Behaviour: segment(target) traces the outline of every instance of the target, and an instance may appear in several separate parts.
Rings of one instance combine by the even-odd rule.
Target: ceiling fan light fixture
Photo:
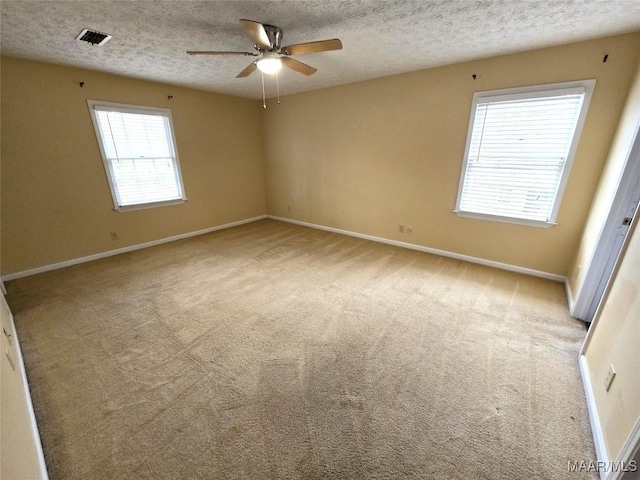
[[[264,52],[263,57],[256,61],[257,66],[260,71],[266,74],[275,74],[281,70],[282,66],[282,61],[276,53],[270,52]]]

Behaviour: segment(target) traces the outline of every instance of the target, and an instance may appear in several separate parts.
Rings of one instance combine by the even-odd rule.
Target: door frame
[[[576,299],[571,315],[579,319],[577,308],[581,307],[583,316],[587,317],[590,308],[595,304],[595,310],[589,320],[593,322],[588,331],[579,354],[579,366],[586,397],[597,460],[608,465],[612,462],[622,462],[626,465],[640,453],[640,419],[635,424],[617,458],[609,458],[604,442],[602,429],[595,402],[585,354],[599,322],[603,304],[610,290],[612,281],[615,276],[621,257],[625,252],[631,234],[640,222],[640,204],[636,207],[633,218],[618,252],[613,255],[610,249],[615,242],[618,228],[640,192],[640,118],[638,118],[632,142],[607,219],[600,232],[596,247],[590,260],[588,272],[582,287],[579,292],[580,302]],[[610,470],[604,469],[600,471],[600,480],[623,480],[628,476],[620,470]],[[593,295],[604,281],[604,289],[600,299],[595,303]],[[611,268],[608,274],[602,273],[609,263]]]
[[[589,322],[594,321],[599,306],[606,293],[606,284],[610,281],[615,265],[618,260],[622,246],[616,244],[616,237],[620,226],[634,204],[640,197],[640,117],[636,123],[632,144],[628,152],[623,171],[620,177],[617,189],[604,224],[599,233],[596,245],[586,266],[586,271],[584,281],[575,296],[571,316]]]

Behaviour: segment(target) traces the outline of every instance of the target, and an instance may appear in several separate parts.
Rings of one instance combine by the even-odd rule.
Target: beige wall
[[[635,423],[640,420],[640,339],[640,231],[636,220],[634,231],[630,233],[629,243],[598,319],[594,324],[592,335],[585,351],[585,356],[609,460],[616,460]],[[603,382],[611,363],[615,366],[616,376],[608,393],[605,390]]]
[[[8,58],[2,58],[2,275],[8,274],[268,213],[563,275],[569,274],[588,211],[638,62],[640,34],[636,33],[443,67],[285,97],[281,105],[261,112],[258,102],[88,71]],[[555,228],[543,229],[461,218],[453,214],[473,92],[477,91],[594,78],[598,81]],[[182,205],[120,213],[114,211],[86,101],[92,99],[171,108],[188,201]],[[413,225],[413,235],[399,234],[398,224]],[[120,239],[112,242],[110,232],[117,232]],[[607,63],[602,62],[603,53],[610,55]]]
[[[397,240],[567,276],[578,245],[584,224],[634,73],[640,51],[640,34],[636,33],[448,66],[285,97],[279,107],[272,105],[265,113],[264,129],[268,213],[275,215]],[[480,91],[594,78],[598,80],[558,218],[558,225],[548,229],[512,225],[457,217],[452,211],[455,205],[473,92]],[[398,233],[399,223],[414,226],[412,235]],[[606,63],[602,62],[605,52],[610,56]]]
[[[2,111],[1,115],[2,195],[2,275],[241,220],[266,213],[262,163],[261,116],[259,102],[83,70],[2,57]],[[114,211],[104,169],[87,104],[86,99],[171,108],[178,151],[188,200],[185,204],[122,213]],[[111,231],[118,233],[119,240],[111,241]],[[79,87],[79,81],[85,82],[84,88]]]
[[[574,299],[578,296],[579,292],[583,285],[588,268],[603,226],[609,213],[622,174],[625,167],[628,154],[632,146],[638,124],[640,120],[640,64],[638,64],[636,76],[629,94],[608,159],[599,184],[578,249],[570,271],[569,283]]]

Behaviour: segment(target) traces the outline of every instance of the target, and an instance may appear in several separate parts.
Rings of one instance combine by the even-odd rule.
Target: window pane
[[[462,211],[549,222],[583,102],[584,94],[570,94],[505,101],[479,102],[476,107],[466,161],[466,168],[459,207]]]
[[[112,106],[101,107],[97,104],[94,111],[113,186],[115,196],[119,207],[183,199],[183,194],[178,165],[174,150],[169,117],[163,113],[120,111]]]
[[[106,143],[110,151],[106,152],[108,158],[168,157],[173,156],[170,138],[167,134],[167,118],[162,116],[135,114],[107,111],[97,111],[102,137],[111,140]]]
[[[181,199],[182,195],[174,167],[174,160],[169,158],[159,159],[152,159],[145,158],[139,159],[112,160],[113,177],[116,188],[120,206],[134,205],[161,201]]]

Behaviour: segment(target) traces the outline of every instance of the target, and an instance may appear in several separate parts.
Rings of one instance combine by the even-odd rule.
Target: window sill
[[[119,207],[115,207],[114,210],[118,212],[126,212],[145,209],[174,205],[182,204],[186,202],[186,198],[180,199],[158,202],[134,205],[123,206]]]
[[[528,226],[540,228],[549,228],[556,225],[558,223],[535,220],[501,216],[462,211],[458,210],[454,210],[453,212],[460,217],[476,219],[504,223]]]

